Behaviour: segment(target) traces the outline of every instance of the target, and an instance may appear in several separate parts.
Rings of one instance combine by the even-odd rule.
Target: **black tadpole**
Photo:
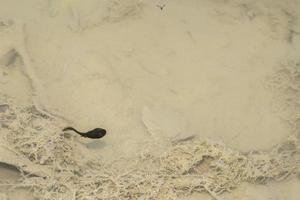
[[[93,139],[98,139],[104,137],[106,134],[106,130],[101,128],[96,128],[92,130],[85,133],[77,131],[77,130],[72,127],[67,127],[63,129],[63,131],[67,131],[71,130],[77,133],[83,137],[85,137]]]

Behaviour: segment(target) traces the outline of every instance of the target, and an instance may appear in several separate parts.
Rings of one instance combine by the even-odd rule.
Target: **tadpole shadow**
[[[108,145],[103,141],[101,140],[94,140],[88,143],[86,143],[86,147],[89,149],[102,149]]]

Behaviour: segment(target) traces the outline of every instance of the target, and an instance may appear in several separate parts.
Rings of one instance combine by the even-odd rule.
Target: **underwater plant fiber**
[[[128,164],[123,164],[123,160],[117,160],[110,164],[95,158],[86,156],[88,151],[73,138],[65,138],[61,130],[64,124],[56,119],[41,113],[33,106],[18,106],[13,100],[2,96],[0,104],[7,105],[5,110],[0,111],[0,118],[2,126],[1,133],[2,146],[13,152],[15,156],[9,160],[0,160],[17,166],[22,173],[22,178],[18,183],[12,184],[11,189],[22,187],[29,188],[37,199],[45,200],[62,199],[86,200],[105,199],[113,200],[138,199],[156,200],[181,199],[197,192],[206,192],[216,199],[220,199],[222,193],[231,191],[243,182],[258,184],[265,184],[271,181],[279,181],[299,173],[299,155],[300,149],[298,137],[291,137],[283,143],[275,146],[271,149],[266,151],[253,151],[244,153],[228,148],[222,144],[200,140],[196,138],[175,143],[162,155],[158,156],[147,149],[138,156],[127,160]]]

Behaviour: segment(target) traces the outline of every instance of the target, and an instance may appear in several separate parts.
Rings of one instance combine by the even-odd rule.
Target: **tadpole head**
[[[101,128],[96,128],[95,131],[97,131],[102,137],[106,135],[106,130]]]

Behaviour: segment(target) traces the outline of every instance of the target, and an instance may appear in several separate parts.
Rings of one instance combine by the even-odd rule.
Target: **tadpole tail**
[[[72,127],[67,127],[62,130],[65,131],[71,130],[77,133],[82,136],[85,134],[83,133],[78,131]]]

